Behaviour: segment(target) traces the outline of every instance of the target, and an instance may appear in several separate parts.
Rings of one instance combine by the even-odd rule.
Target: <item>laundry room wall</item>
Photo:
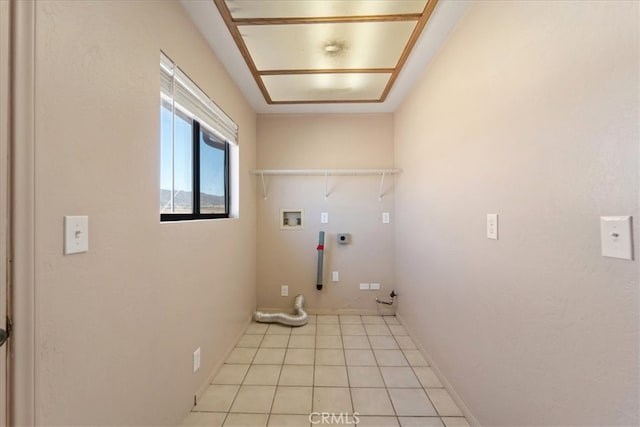
[[[265,176],[267,195],[265,200],[260,176],[255,176],[258,232],[257,265],[257,306],[264,309],[291,310],[295,295],[304,294],[309,311],[321,313],[378,312],[375,296],[387,297],[393,287],[394,176],[385,177],[381,202],[379,196],[381,176],[329,176],[327,181],[328,195],[325,199],[325,178],[321,176]],[[258,115],[257,130],[257,164],[259,169],[360,169],[393,167],[393,116],[389,114],[355,114],[327,115]],[[300,209],[304,211],[303,229],[281,229],[279,217],[282,209]],[[324,285],[321,291],[316,290],[317,253],[318,235],[321,230],[326,232],[324,264]],[[349,233],[352,241],[347,245],[337,244],[337,233]],[[359,283],[380,283],[380,290],[359,290]],[[289,286],[289,297],[280,297],[280,291],[283,285]],[[391,223],[382,224],[382,212],[390,213]],[[329,214],[329,222],[323,225],[320,220],[322,211]],[[332,271],[339,272],[339,282],[332,282]]]

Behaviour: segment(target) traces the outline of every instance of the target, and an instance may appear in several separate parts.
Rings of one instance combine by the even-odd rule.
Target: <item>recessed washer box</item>
[[[300,209],[282,209],[280,216],[280,230],[299,230],[304,228],[304,210]]]

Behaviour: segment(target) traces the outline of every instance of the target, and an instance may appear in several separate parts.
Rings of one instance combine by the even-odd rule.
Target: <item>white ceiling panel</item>
[[[188,14],[214,51],[255,111],[259,113],[357,113],[392,112],[396,110],[406,95],[410,92],[412,84],[416,82],[470,5],[470,0],[439,0],[432,15],[402,69],[398,68],[394,74],[397,78],[387,97],[381,102],[353,103],[338,102],[328,103],[271,103],[266,97],[262,79],[269,76],[261,76],[246,59],[245,53],[242,49],[242,39],[231,17],[225,13],[226,5],[225,0],[179,0]],[[279,6],[294,7],[295,0],[282,0]],[[397,4],[400,0],[373,0],[372,3]],[[267,4],[268,0],[256,0],[255,4]],[[425,10],[426,16],[431,14],[426,10],[434,5],[429,4]],[[281,11],[273,12],[272,16],[281,15]],[[297,10],[288,15],[300,14]],[[347,0],[348,3],[357,3],[353,0]],[[331,0],[322,0],[325,3]]]
[[[257,111],[346,111],[383,111],[398,105],[399,100],[407,93],[407,74],[414,80],[419,73],[420,65],[404,66],[411,64],[425,64],[422,59],[414,61],[410,58],[422,58],[427,56],[411,52],[416,44],[426,45],[421,35],[426,31],[432,34],[426,42],[430,59],[448,32],[467,7],[470,0],[180,0],[231,74],[251,100]],[[445,16],[442,26],[438,22],[431,24],[431,17],[436,8],[446,15],[456,16],[454,21]],[[255,84],[246,84],[248,77]],[[215,14],[208,5],[218,10]]]
[[[234,19],[261,18],[286,18],[311,17],[367,16],[411,14],[421,14],[427,2],[426,0],[396,0],[390,1],[378,0],[350,1],[338,0],[226,0],[226,4]]]
[[[329,73],[325,74],[304,74],[282,75],[263,76],[262,79],[271,97],[273,102],[330,101],[375,101],[379,99],[391,75],[390,73]]]
[[[384,22],[327,23],[276,25],[239,26],[240,33],[258,71],[271,70],[308,70],[382,68],[395,68],[416,25],[416,21]]]

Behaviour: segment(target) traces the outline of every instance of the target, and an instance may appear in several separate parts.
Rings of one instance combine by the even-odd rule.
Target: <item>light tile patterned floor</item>
[[[185,426],[229,427],[234,426],[258,427],[332,425],[354,425],[356,412],[360,427],[403,427],[412,426],[467,427],[468,423],[401,324],[394,316],[343,316],[320,315],[311,316],[307,325],[295,328],[274,324],[251,323],[205,393],[184,421]],[[321,415],[309,415],[313,413],[334,413],[336,418],[322,420]]]

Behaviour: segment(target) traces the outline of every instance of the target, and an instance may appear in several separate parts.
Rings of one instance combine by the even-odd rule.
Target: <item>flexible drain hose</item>
[[[317,289],[322,291],[323,283],[323,263],[324,243],[325,235],[324,231],[319,231],[319,242],[317,248],[318,253],[317,280]]]
[[[266,323],[279,323],[290,326],[302,326],[306,324],[308,320],[308,315],[303,307],[304,303],[304,296],[300,294],[295,297],[294,308],[295,315],[284,313],[264,313],[257,310],[254,314],[254,318],[257,322]]]

